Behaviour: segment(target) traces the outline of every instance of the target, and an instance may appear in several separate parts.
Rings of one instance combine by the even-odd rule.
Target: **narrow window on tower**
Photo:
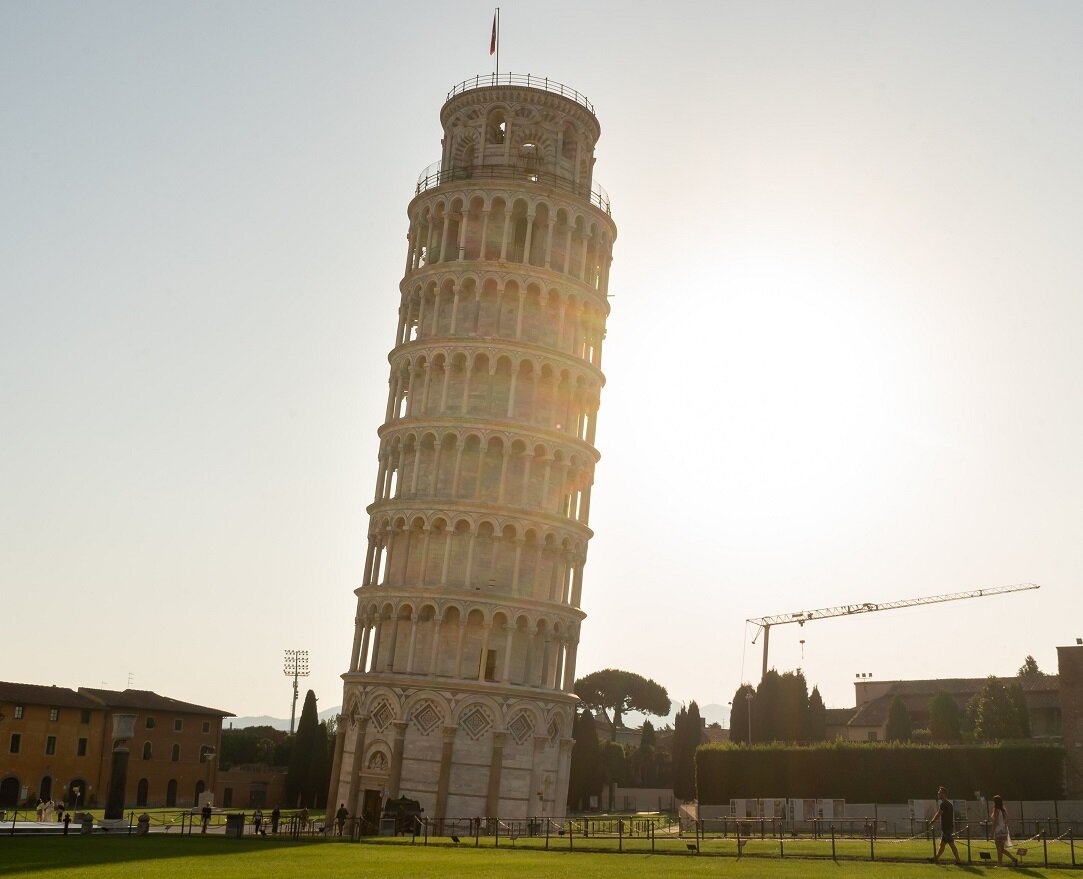
[[[496,650],[490,649],[486,652],[484,679],[487,681],[495,681],[496,657],[497,657]]]

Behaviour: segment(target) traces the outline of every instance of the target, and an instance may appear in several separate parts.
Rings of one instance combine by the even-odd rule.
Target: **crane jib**
[[[751,643],[755,644],[761,632],[764,636],[761,680],[767,673],[769,633],[771,626],[794,622],[802,626],[807,621],[896,609],[1018,592],[1039,589],[1041,585],[1032,583],[1023,583],[1013,585],[907,599],[881,603],[868,602],[856,605],[845,605],[745,620],[758,627]]]

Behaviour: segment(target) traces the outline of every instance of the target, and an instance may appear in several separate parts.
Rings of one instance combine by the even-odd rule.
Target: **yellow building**
[[[112,759],[111,723],[114,714],[135,714],[135,734],[131,742],[125,803],[135,806],[193,806],[203,791],[214,790],[223,716],[234,716],[228,712],[187,703],[142,690],[71,689],[0,681],[0,809],[51,799],[71,807],[104,803]]]

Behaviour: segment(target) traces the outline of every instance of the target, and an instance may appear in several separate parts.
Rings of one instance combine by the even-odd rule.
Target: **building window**
[[[174,724],[173,728],[176,733],[182,731],[183,723],[182,719],[178,718],[174,719]]]
[[[155,719],[152,715],[145,718],[145,729],[153,729],[155,726]]]
[[[45,751],[46,755],[54,755],[56,752],[56,736],[48,736],[46,740]]]
[[[49,721],[54,722],[58,720],[59,714],[59,709],[54,707],[49,709]]]
[[[80,713],[80,723],[86,724],[90,723],[91,719],[91,711],[88,709],[82,709]]]
[[[173,744],[171,751],[171,758],[172,762],[179,762],[180,758],[180,744]]]
[[[874,742],[878,741],[878,734],[876,730],[872,730],[867,732],[867,741]]]
[[[11,735],[9,751],[14,754],[19,753],[21,742],[21,734],[17,733]]]
[[[202,733],[207,735],[210,731],[210,721],[202,721]]]
[[[17,720],[19,719],[23,719],[24,715],[24,705],[14,705],[14,711],[13,718]]]
[[[86,756],[87,752],[88,742],[88,738],[79,738],[77,741],[77,756],[81,757]]]
[[[142,757],[143,760],[150,760],[152,757],[152,744],[149,742],[145,742],[143,746]]]

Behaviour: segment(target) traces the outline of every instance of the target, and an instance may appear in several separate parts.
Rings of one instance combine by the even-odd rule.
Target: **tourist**
[[[994,809],[990,816],[992,824],[994,841],[996,847],[998,867],[1003,864],[1003,858],[1006,854],[1017,867],[1019,863],[1018,859],[1006,849],[1012,845],[1009,831],[1007,818],[1002,797],[998,794],[993,797]]]
[[[342,803],[336,813],[337,831],[338,836],[342,835],[344,826],[348,813],[345,807],[344,803]]]
[[[212,814],[212,808],[209,803],[205,803],[201,810],[202,824],[201,833],[206,833]]]
[[[942,786],[938,789],[937,796],[939,803],[938,810],[929,823],[930,829],[939,817],[941,824],[941,840],[939,848],[933,860],[937,864],[944,851],[945,846],[950,846],[957,865],[962,863],[954,838],[954,808],[947,796],[947,789]]]
[[[261,827],[263,818],[263,814],[260,808],[257,807],[253,815],[253,819],[254,833],[258,835],[261,833]]]
[[[277,803],[272,811],[270,820],[271,824],[272,834],[277,835],[278,831],[281,814],[279,805]]]

